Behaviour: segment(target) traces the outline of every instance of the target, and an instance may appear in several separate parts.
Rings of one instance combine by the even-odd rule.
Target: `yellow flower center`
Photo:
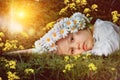
[[[67,21],[66,24],[69,25],[70,25],[70,21]]]
[[[64,30],[60,30],[60,33],[63,34],[64,32]]]
[[[78,23],[77,22],[77,20],[74,20],[74,24]]]
[[[73,28],[72,26],[71,30],[75,30],[74,26]]]
[[[80,23],[80,27],[82,27],[83,23]]]
[[[45,39],[48,41],[46,42],[50,42],[50,38]]]
[[[53,33],[53,37],[56,37],[56,33]]]
[[[54,42],[51,46],[51,47],[55,47],[55,46]]]

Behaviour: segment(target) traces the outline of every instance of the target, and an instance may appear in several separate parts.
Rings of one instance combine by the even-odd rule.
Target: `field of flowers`
[[[0,16],[0,54],[7,52],[18,50],[26,49],[35,47],[34,46],[34,41],[35,41],[41,37],[52,28],[52,26],[55,22],[57,20],[62,17],[69,17],[75,12],[79,12],[83,13],[93,21],[90,22],[94,23],[96,19],[100,18],[101,19],[110,21],[120,26],[120,5],[119,7],[120,1],[118,0],[60,0],[62,1],[56,0],[22,0],[24,1],[17,0],[19,1],[13,0],[6,0],[4,1],[0,0],[0,11],[1,9]],[[85,55],[69,56],[62,56],[54,54],[28,54],[4,55],[0,55],[0,80],[120,80],[120,50],[113,53],[107,57],[103,56],[98,56],[92,55],[89,53]],[[10,24],[7,24],[9,21],[5,21],[10,18]],[[19,25],[15,22],[14,21],[20,22],[19,23]],[[23,26],[21,28],[20,24]],[[22,13],[21,11],[22,9],[23,11]],[[24,15],[27,14],[27,16]],[[23,5],[18,5],[21,4]],[[10,11],[10,16],[9,14]],[[20,12],[19,11],[20,8]]]
[[[54,54],[40,54],[42,55],[37,54],[17,55],[8,55],[0,57],[0,78],[4,80],[42,80],[119,80],[120,78],[120,59],[119,61],[120,55],[120,51],[118,51],[107,57],[103,56],[102,57],[98,56],[90,55],[92,54],[88,53],[85,55],[67,56],[61,56]]]

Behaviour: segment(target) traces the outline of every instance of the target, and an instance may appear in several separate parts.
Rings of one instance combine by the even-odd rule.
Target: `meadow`
[[[73,13],[78,12],[84,13],[85,15],[91,19],[91,23],[94,23],[96,19],[108,20],[120,26],[120,5],[119,7],[120,1],[118,0],[59,0],[22,0],[0,0],[0,54],[3,54],[7,52],[26,49],[33,48],[35,47],[34,42],[44,35],[46,33],[52,28],[55,21],[62,17],[70,17]],[[87,53],[86,55],[66,56],[62,56],[54,54],[45,53],[41,54],[26,54],[18,54],[4,55],[0,55],[0,80],[120,80],[120,50],[115,52],[108,56],[97,56],[90,54],[92,53]]]

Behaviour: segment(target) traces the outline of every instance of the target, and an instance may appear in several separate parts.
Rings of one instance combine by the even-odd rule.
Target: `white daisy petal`
[[[49,51],[52,51],[57,50],[57,45],[56,47],[55,43],[54,43],[50,46]]]
[[[70,30],[64,28],[60,30],[60,35],[61,33],[62,38],[64,38],[68,35],[69,31]]]
[[[75,27],[71,27],[73,28],[70,28],[70,32],[73,33],[79,32],[77,31],[79,30]]]

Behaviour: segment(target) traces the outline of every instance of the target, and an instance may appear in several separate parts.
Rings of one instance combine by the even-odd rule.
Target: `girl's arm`
[[[33,48],[29,49],[28,49],[15,51],[3,53],[3,55],[10,54],[24,54],[29,53],[33,53]]]

